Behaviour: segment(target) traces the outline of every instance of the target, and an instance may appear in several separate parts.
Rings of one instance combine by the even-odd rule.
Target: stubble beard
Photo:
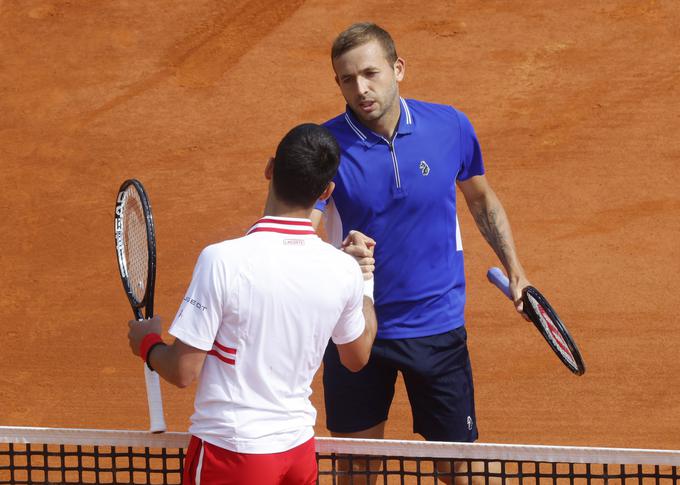
[[[397,87],[394,86],[388,97],[378,100],[374,99],[380,108],[369,113],[364,113],[357,104],[357,108],[352,108],[356,116],[370,128],[376,125],[376,123],[387,115],[391,113],[391,111],[397,107],[396,111],[401,112],[398,108],[399,104],[399,96]]]

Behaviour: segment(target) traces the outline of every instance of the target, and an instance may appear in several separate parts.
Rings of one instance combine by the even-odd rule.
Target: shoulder
[[[321,125],[327,128],[336,139],[342,149],[347,149],[360,141],[356,133],[348,123],[346,114],[343,113],[331,119]]]
[[[325,252],[325,254],[334,265],[339,266],[347,266],[356,263],[353,257],[329,243],[320,239],[319,240],[319,250]]]
[[[357,271],[361,271],[358,264],[354,258],[331,244],[324,241],[320,241],[320,250],[324,252],[324,256],[334,271],[349,275],[355,275]]]
[[[412,99],[405,99],[408,108],[413,112],[414,116],[422,120],[429,121],[447,121],[456,125],[471,124],[465,114],[453,106],[447,104],[435,103]]]
[[[424,126],[429,130],[443,129],[447,131],[451,129],[456,130],[462,138],[476,137],[474,128],[468,116],[462,111],[451,105],[441,104],[408,99],[406,102],[417,125]]]
[[[228,260],[234,258],[238,258],[242,247],[243,248],[247,248],[244,237],[240,237],[240,238],[223,241],[206,246],[201,252],[199,256],[199,262],[206,264],[211,264],[222,261]]]
[[[321,125],[323,126],[330,130],[337,129],[343,125],[345,125],[345,114],[343,113],[335,117],[326,121]]]
[[[451,105],[429,102],[409,98],[404,100],[411,111],[427,116],[427,115],[434,116],[452,116],[457,110]]]

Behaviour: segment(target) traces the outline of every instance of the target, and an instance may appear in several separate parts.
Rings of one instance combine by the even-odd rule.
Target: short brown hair
[[[333,60],[350,50],[374,40],[378,41],[382,47],[386,55],[388,62],[395,63],[398,57],[395,45],[393,40],[389,33],[374,23],[363,22],[365,23],[355,23],[338,35],[333,43],[331,51],[331,59]]]

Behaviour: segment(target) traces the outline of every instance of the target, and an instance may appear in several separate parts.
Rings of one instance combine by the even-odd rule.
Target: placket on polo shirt
[[[398,157],[398,138],[412,133],[414,125],[412,117],[406,101],[400,97],[400,116],[395,131],[391,140],[388,139],[374,132],[363,125],[356,117],[348,105],[346,108],[345,119],[348,125],[360,139],[362,144],[369,150],[379,143],[387,145],[393,170],[394,182],[392,190],[392,194],[394,198],[402,198],[408,195],[408,191],[402,180]]]

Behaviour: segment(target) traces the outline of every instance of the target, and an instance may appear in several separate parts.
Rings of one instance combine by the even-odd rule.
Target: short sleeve
[[[226,275],[215,255],[215,251],[208,247],[201,253],[195,266],[191,282],[168,333],[193,347],[207,351],[211,350],[222,320],[223,297],[226,293],[224,288]]]
[[[355,265],[356,269],[349,294],[349,298],[339,320],[332,333],[332,341],[336,344],[340,345],[352,342],[358,338],[363,334],[365,327],[365,322],[363,312],[363,277],[359,266]]]
[[[457,176],[457,180],[462,181],[466,180],[474,176],[483,175],[485,171],[482,157],[481,148],[473,127],[468,118],[460,111],[456,111],[459,121],[461,152],[461,166]]]

